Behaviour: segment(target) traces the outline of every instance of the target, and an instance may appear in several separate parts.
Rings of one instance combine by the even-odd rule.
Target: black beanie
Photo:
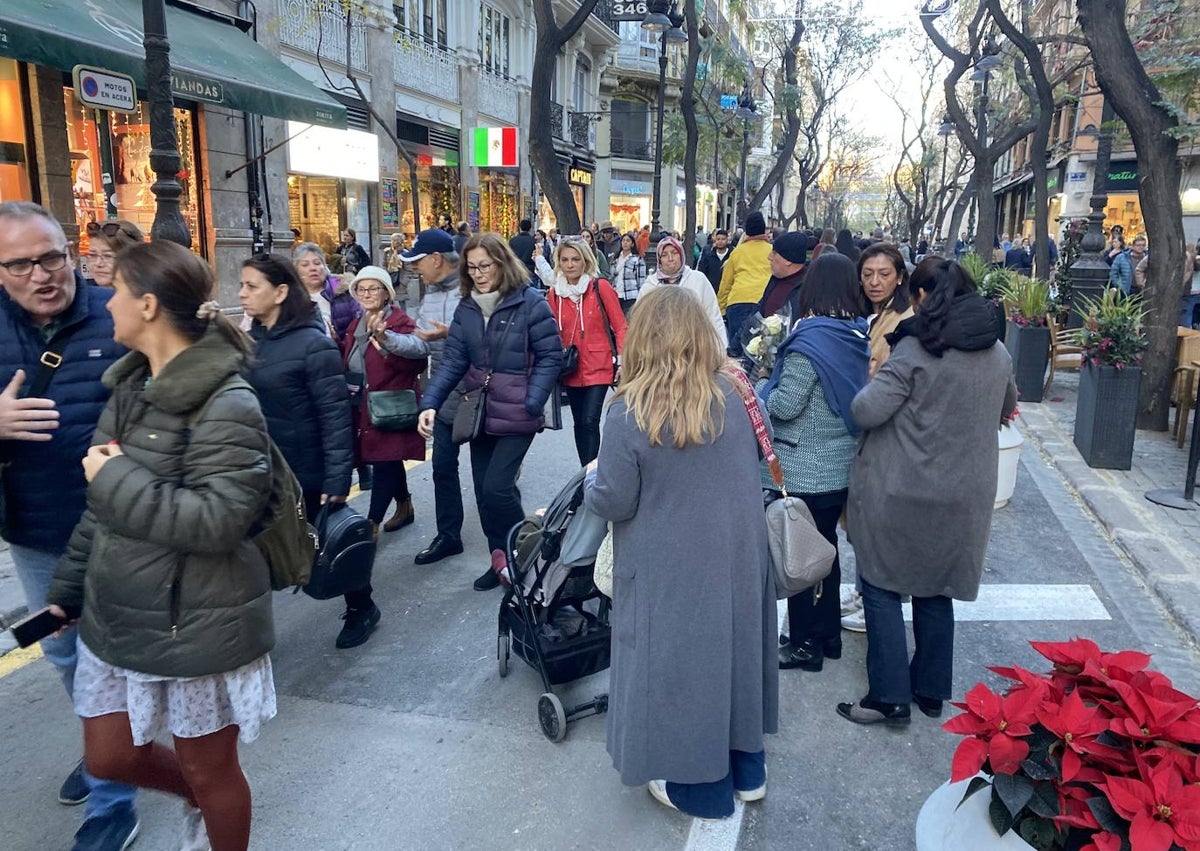
[[[763,235],[766,231],[766,225],[764,215],[759,211],[753,211],[746,216],[744,227],[745,233],[749,236]]]

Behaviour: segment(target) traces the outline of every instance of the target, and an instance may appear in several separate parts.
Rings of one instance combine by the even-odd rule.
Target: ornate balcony
[[[345,18],[340,0],[286,0],[282,4],[282,13],[279,20],[279,36],[281,43],[297,49],[341,64],[344,70],[346,62],[346,45]],[[351,26],[350,55],[352,69],[365,70],[367,65],[365,31],[359,23]]]
[[[567,139],[564,130],[564,108],[562,104],[552,101],[550,102],[550,117],[553,136],[558,139]]]
[[[590,138],[590,132],[591,122],[586,114],[572,112],[569,116],[569,130],[570,140],[573,145],[581,148],[588,149],[591,147]]]
[[[596,6],[592,14],[596,18],[615,33],[619,34],[619,22],[614,19],[612,15],[611,4],[608,0],[602,0]]]
[[[400,36],[395,45],[394,77],[397,85],[418,93],[431,95],[455,103],[461,103],[459,72],[453,54],[421,40],[405,34]]]
[[[633,159],[654,160],[654,148],[651,140],[639,140],[615,137],[611,138],[611,155]]]
[[[485,71],[479,75],[479,96],[480,112],[511,125],[517,125],[519,121],[519,90],[514,82]]]

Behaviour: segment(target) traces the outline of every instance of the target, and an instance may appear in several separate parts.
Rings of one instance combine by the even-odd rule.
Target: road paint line
[[[40,645],[36,644],[28,648],[18,648],[0,657],[0,678],[5,677],[42,657]]]
[[[727,819],[715,820],[693,819],[685,847],[685,851],[734,851],[737,846],[744,814],[744,804],[735,800],[735,810],[733,815]]]

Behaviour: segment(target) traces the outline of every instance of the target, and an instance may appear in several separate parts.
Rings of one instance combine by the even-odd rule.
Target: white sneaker
[[[764,769],[764,781],[759,787],[749,790],[739,790],[735,789],[735,798],[743,803],[759,801],[764,799],[766,794],[766,775]]]
[[[658,802],[671,809],[678,810],[675,804],[670,800],[665,788],[666,780],[651,780],[647,785],[648,791]]]
[[[207,834],[201,811],[184,803],[184,823],[181,840],[180,851],[211,851],[211,846]]]
[[[859,633],[866,633],[865,617],[865,613],[864,609],[860,608],[848,614],[844,614],[841,619],[841,624],[842,628],[848,631]]]
[[[854,587],[843,588],[840,593],[840,603],[842,616],[849,615],[863,608],[863,603],[861,595]]]

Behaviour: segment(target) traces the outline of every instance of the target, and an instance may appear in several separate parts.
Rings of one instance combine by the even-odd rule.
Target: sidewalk
[[[1078,372],[1057,373],[1043,404],[1019,402],[1022,432],[1067,481],[1138,570],[1147,586],[1154,592],[1193,642],[1200,645],[1200,511],[1181,511],[1158,506],[1144,498],[1145,491],[1168,487],[1182,494],[1186,472],[1187,448],[1178,449],[1169,433],[1138,430],[1131,471],[1097,470],[1087,466],[1072,442],[1078,384]]]
[[[7,626],[24,615],[26,610],[24,593],[17,576],[7,542],[0,540],[0,625]],[[16,644],[5,628],[0,634],[0,657],[16,648]]]

